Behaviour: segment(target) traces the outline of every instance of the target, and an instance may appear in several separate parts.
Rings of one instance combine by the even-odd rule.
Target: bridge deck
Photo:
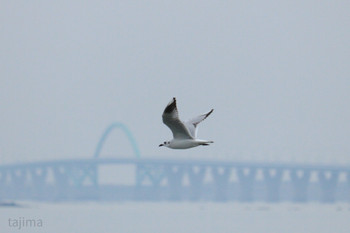
[[[210,160],[195,160],[148,158],[91,158],[93,159],[53,160],[0,165],[0,198],[14,199],[33,198],[40,198],[44,199],[49,197],[74,199],[84,197],[94,198],[108,196],[118,199],[141,200],[151,198],[158,200],[178,200],[184,198],[191,200],[205,199],[212,200],[232,200],[251,201],[256,200],[277,201],[284,200],[285,196],[294,201],[320,200],[326,202],[331,202],[337,200],[350,200],[350,166],[341,165],[249,162]],[[134,165],[135,182],[128,187],[124,185],[104,186],[100,184],[99,174],[104,165],[118,165],[117,169],[125,165]],[[287,183],[283,177],[286,173],[290,177]],[[205,180],[207,175],[212,176],[209,183]],[[317,182],[311,182],[312,177],[316,177]]]

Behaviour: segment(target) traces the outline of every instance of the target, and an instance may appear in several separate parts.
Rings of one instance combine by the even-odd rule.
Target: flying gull
[[[207,113],[196,117],[185,122],[181,121],[179,118],[178,110],[176,104],[176,98],[174,97],[169,103],[166,107],[162,115],[163,123],[169,127],[173,134],[173,138],[171,141],[167,141],[159,145],[159,147],[163,146],[168,147],[174,149],[186,149],[194,147],[201,145],[206,146],[210,144],[214,142],[212,141],[197,139],[198,124],[208,117],[213,111],[213,109]]]

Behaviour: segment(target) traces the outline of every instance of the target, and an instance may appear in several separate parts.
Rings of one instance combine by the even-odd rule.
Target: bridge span
[[[141,157],[136,141],[129,129],[123,123],[115,122],[106,128],[97,145],[93,158],[87,159],[55,160],[0,165],[0,199],[21,200],[44,200],[48,201],[63,200],[139,201],[145,200],[154,201],[161,201],[165,200],[174,201],[264,201],[268,202],[291,201],[301,202],[314,201],[326,202],[345,201],[350,201],[350,165],[346,166],[315,164],[311,165],[301,164],[227,161],[162,159],[151,158],[147,159]],[[101,158],[100,154],[106,140],[114,129],[120,129],[130,142],[135,158]],[[104,182],[106,178],[110,181],[117,180],[129,180],[129,182]],[[110,172],[105,172],[106,168]]]
[[[276,202],[287,201],[305,202],[310,201],[328,202],[343,201],[350,201],[350,166],[336,166],[317,164],[312,165],[283,163],[263,163],[211,160],[189,160],[145,158],[99,158],[95,157],[90,159],[60,160],[43,161],[0,165],[0,199],[23,200],[73,200],[140,201],[144,200],[157,201],[243,201],[247,202],[254,201]],[[115,171],[128,169],[127,174],[119,173],[117,178],[107,174],[109,180],[129,178],[129,183],[106,183],[101,175],[107,167]]]

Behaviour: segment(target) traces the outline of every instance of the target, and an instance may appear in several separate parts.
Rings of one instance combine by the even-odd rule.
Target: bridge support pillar
[[[41,187],[45,185],[45,183],[47,175],[47,169],[43,168],[33,168],[35,169],[30,169],[31,179],[32,177],[32,182],[33,186],[38,187],[36,186],[41,186]]]
[[[2,199],[5,193],[5,191],[7,183],[7,176],[8,178],[7,170],[3,169],[1,169],[0,172],[0,200]]]
[[[181,195],[182,181],[184,173],[184,168],[181,166],[172,166],[168,165],[170,166],[166,166],[165,173],[168,181],[169,191],[170,192],[169,195],[170,200],[179,200],[181,199]]]
[[[98,166],[94,165],[86,164],[88,165],[80,166],[82,165],[71,167],[70,171],[72,180],[73,180],[73,184],[77,187],[79,187],[83,186],[83,183],[86,182],[90,182],[91,187],[92,186],[97,186],[98,184],[97,171],[97,167]]]
[[[29,170],[31,177],[32,182],[33,194],[35,197],[39,197],[40,193],[41,195],[45,189],[46,186],[47,170],[46,168],[34,168]]]
[[[349,201],[350,203],[350,170],[346,172],[346,176],[347,188],[347,201]]]
[[[17,197],[22,197],[22,195],[26,195],[24,193],[24,191],[26,188],[28,178],[27,175],[27,171],[26,169],[18,168],[16,169],[15,169],[10,172],[10,176],[12,193],[13,196],[19,198]]]
[[[27,174],[26,170],[22,169],[16,169],[11,172],[11,181],[12,185],[16,188],[24,188],[24,187],[26,184]]]
[[[144,168],[145,167],[139,164],[137,164],[136,167],[136,187],[141,187],[144,179],[146,175],[145,173],[146,173]]]
[[[3,170],[0,170],[0,187],[4,187],[6,185],[7,179],[7,171],[5,169],[1,169]]]
[[[163,165],[137,164],[136,173],[136,177],[135,198],[138,200],[155,200],[160,199],[160,184],[163,179],[165,176],[164,168]],[[145,184],[147,180],[151,183]]]
[[[255,180],[257,169],[253,168],[241,168],[237,169],[237,175],[239,179],[240,191],[239,195],[239,199],[240,201],[249,202],[253,201],[253,191]]]
[[[70,195],[67,194],[70,192],[68,192],[71,185],[69,179],[69,174],[70,172],[68,166],[54,166],[52,168],[54,175],[54,180],[56,189],[55,192],[55,198],[62,199],[66,198]]]
[[[212,173],[213,175],[216,188],[216,195],[215,196],[217,201],[226,201],[228,198],[228,189],[229,177],[231,173],[231,168],[227,167],[218,167],[214,168],[213,166],[212,171]]]
[[[281,186],[283,170],[281,169],[265,169],[264,171],[263,169],[264,179],[266,184],[267,190],[267,201],[270,202],[278,202],[280,199],[280,186]]]
[[[334,171],[329,173],[320,171],[318,174],[318,176],[322,191],[322,201],[325,202],[334,202],[335,200],[335,194],[337,186],[339,173]]]
[[[308,188],[311,172],[312,171],[306,170],[292,170],[291,173],[291,177],[294,189],[294,201],[299,202],[306,202],[308,197]]]
[[[165,174],[163,166],[159,165],[144,165],[138,164],[136,170],[136,185],[139,186],[143,186],[144,181],[148,178],[151,183],[152,186],[156,186],[155,187],[160,185],[160,183],[164,177],[164,173]]]
[[[190,166],[189,168],[188,166],[188,173],[190,184],[190,199],[192,200],[196,200],[200,199],[202,191],[203,186],[203,182],[206,169],[205,167],[194,167]]]

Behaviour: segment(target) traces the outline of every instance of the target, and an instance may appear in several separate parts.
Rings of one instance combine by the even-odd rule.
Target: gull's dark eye
[[[167,142],[164,142],[165,145]]]

